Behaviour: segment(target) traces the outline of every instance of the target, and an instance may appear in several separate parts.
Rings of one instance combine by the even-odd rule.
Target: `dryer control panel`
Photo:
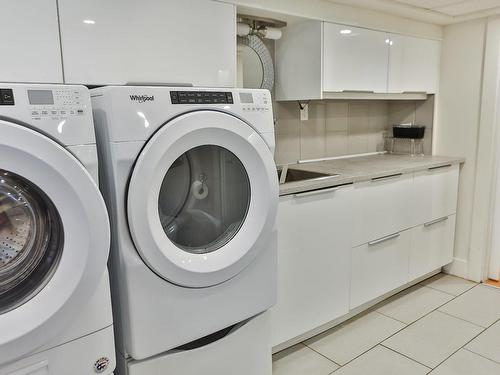
[[[85,113],[84,104],[82,99],[84,94],[79,88],[66,88],[50,89],[27,89],[28,102],[32,120],[51,119],[58,120],[67,118],[73,116],[80,116]]]

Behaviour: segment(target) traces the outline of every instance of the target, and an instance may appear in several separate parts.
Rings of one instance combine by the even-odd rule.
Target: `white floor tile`
[[[447,315],[437,311],[435,311],[383,342],[384,345],[425,365],[433,368],[481,332],[482,328],[462,320]]]
[[[324,333],[306,341],[305,344],[341,365],[345,364],[376,345],[399,330],[406,326],[402,323],[382,315],[376,312],[371,312],[360,317],[349,321]]]
[[[392,297],[380,305],[376,311],[400,321],[408,324],[412,323],[427,314],[448,302],[454,298],[452,295],[420,285],[416,285]]]
[[[500,321],[499,321],[486,330],[466,346],[467,349],[482,356],[490,359],[499,363],[500,363]]]
[[[477,283],[457,277],[441,273],[422,282],[423,285],[427,286],[432,288],[452,295],[457,296],[463,293],[477,285]]]
[[[299,344],[278,353],[273,356],[273,375],[327,375],[336,370],[339,366],[305,346],[303,344]]]
[[[461,349],[430,373],[430,375],[493,375],[500,374],[500,365],[494,362],[475,354],[463,349]]]
[[[497,289],[482,285],[478,285],[442,307],[439,310],[483,327],[488,327],[499,319],[500,319],[500,289]]]
[[[381,346],[377,346],[346,365],[335,372],[334,375],[397,375],[423,375],[428,373],[430,369],[393,351]]]

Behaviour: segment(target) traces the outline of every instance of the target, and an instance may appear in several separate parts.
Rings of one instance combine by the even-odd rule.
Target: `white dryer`
[[[88,375],[92,373],[111,374],[115,366],[111,305],[107,264],[110,238],[108,217],[105,205],[97,186],[97,157],[89,93],[84,86],[44,85],[0,83],[0,375]]]
[[[101,170],[101,185],[112,220],[112,248],[111,263],[112,293],[116,309],[117,348],[124,360],[118,359],[118,373],[131,375],[156,373],[197,374],[271,374],[271,360],[265,315],[259,316],[274,304],[276,297],[276,238],[275,219],[278,201],[278,182],[274,160],[274,126],[270,93],[265,90],[244,90],[122,86],[97,88],[91,91]]]

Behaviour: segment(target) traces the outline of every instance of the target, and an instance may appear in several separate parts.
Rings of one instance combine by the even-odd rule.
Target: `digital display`
[[[54,99],[53,95],[52,90],[28,90],[28,95],[29,103],[32,105],[53,105],[54,103]]]
[[[252,93],[248,93],[242,92],[240,94],[239,92],[240,101],[241,103],[246,104],[253,104],[253,97]]]

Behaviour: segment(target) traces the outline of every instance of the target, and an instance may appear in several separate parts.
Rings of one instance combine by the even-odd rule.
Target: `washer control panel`
[[[243,111],[248,112],[266,112],[271,110],[271,104],[270,99],[266,93],[262,92],[251,92],[239,91],[239,97],[240,101]]]
[[[77,88],[60,88],[58,89],[27,89],[27,96],[31,118],[34,120],[50,119],[57,120],[65,119],[72,116],[82,116],[85,112],[85,106],[82,99],[84,94]]]

